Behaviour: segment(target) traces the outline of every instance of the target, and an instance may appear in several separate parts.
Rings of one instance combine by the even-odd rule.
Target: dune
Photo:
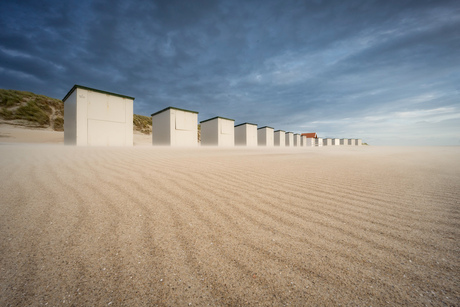
[[[29,143],[52,144],[63,144],[64,140],[64,132],[58,131],[54,131],[50,129],[34,128],[27,127],[15,125],[0,123],[0,142],[15,143]]]
[[[60,131],[55,131],[49,128],[33,128],[15,125],[0,123],[0,143],[28,143],[51,144],[64,144],[64,132]],[[137,131],[133,131],[133,146],[152,146],[152,136]]]
[[[460,147],[331,147],[296,149],[228,149],[206,148],[182,149],[135,146],[131,148],[75,147],[53,144],[10,143],[4,137],[0,146],[0,271],[0,305],[73,305],[77,306],[158,305],[171,306],[266,305],[359,305],[459,305],[459,247]]]

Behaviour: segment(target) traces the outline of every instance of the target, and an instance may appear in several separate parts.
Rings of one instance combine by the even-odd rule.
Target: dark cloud
[[[360,134],[376,142],[387,143],[389,127],[403,127],[407,133],[414,133],[409,127],[412,123],[394,125],[390,116],[412,111],[415,115],[441,107],[460,115],[459,96],[460,37],[460,4],[456,1],[185,1],[70,1],[7,1],[0,2],[0,86],[32,91],[60,98],[76,83],[136,97],[134,112],[147,115],[161,108],[171,105],[200,111],[200,120],[218,115],[234,118],[238,122],[247,121],[300,132],[310,128],[331,136],[346,137],[348,133]],[[428,118],[416,127],[422,130],[436,124],[440,130],[445,126],[460,132],[460,125],[451,120],[440,126]]]

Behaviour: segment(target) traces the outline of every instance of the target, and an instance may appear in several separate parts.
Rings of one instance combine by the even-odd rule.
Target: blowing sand
[[[262,150],[258,149],[172,149],[147,146],[128,148],[83,148],[45,144],[16,144],[0,143],[0,305],[73,305],[77,306],[162,305],[168,306],[275,305],[351,305],[355,306],[404,305],[458,305],[460,301],[459,221],[460,171],[460,147],[357,147]]]

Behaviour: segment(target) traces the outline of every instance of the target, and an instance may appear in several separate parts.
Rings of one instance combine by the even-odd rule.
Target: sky
[[[197,111],[199,121],[218,116],[235,119],[235,124],[248,122],[296,133],[317,132],[319,137],[358,138],[371,145],[460,145],[460,1],[391,0],[377,1],[266,0],[262,1],[238,0],[160,0],[63,1],[59,0],[1,0],[0,5],[0,88],[28,91],[62,99],[74,84],[134,97],[134,113],[147,116],[169,106]]]

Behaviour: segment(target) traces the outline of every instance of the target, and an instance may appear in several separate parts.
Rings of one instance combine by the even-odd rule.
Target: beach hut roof
[[[305,136],[308,138],[318,138],[316,133],[303,133],[300,135]]]
[[[216,119],[222,119],[232,121],[236,121],[233,119],[227,118],[219,116],[217,116],[215,117],[201,121],[200,123],[202,123]]]
[[[72,87],[72,88],[66,95],[62,100],[64,103],[70,95],[78,88],[88,90],[95,92],[101,93],[103,94],[107,94],[120,97],[122,98],[126,98],[134,100],[136,98],[128,96],[115,93],[101,90],[96,89],[80,85],[76,84]]]
[[[189,110],[173,107],[168,107],[166,108],[161,110],[150,115],[153,116],[154,116],[170,109],[186,112],[191,113],[198,114],[199,112]]]
[[[245,122],[247,123],[238,124],[240,125],[236,125],[233,127],[236,127],[244,125],[250,125],[257,126],[257,124],[249,123]]]

